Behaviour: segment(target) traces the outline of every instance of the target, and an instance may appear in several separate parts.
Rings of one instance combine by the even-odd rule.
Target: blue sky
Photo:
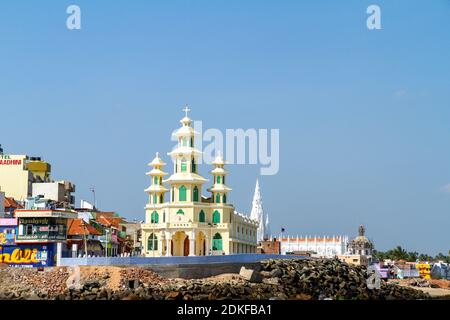
[[[143,219],[148,179],[144,174],[156,151],[166,154],[171,148],[170,133],[179,126],[182,107],[187,103],[192,107],[192,119],[203,120],[204,128],[280,128],[280,170],[277,175],[261,177],[264,206],[269,215],[274,233],[284,226],[289,234],[355,234],[359,224],[366,224],[368,235],[382,251],[399,244],[407,249],[431,253],[450,250],[450,194],[443,187],[450,184],[450,18],[450,1],[285,1],[89,1],[9,1],[0,5],[0,105],[2,124],[0,139],[7,153],[39,155],[51,162],[55,179],[68,179],[77,184],[77,199],[93,199],[88,188],[95,185],[99,207],[105,210],[115,210],[128,217]],[[233,189],[230,198],[239,211],[250,212],[255,181],[259,174],[259,166],[232,166],[228,183]],[[375,3],[382,8],[382,30],[369,31],[366,27],[366,7]],[[82,30],[69,31],[66,27],[66,8],[71,4],[80,5],[82,13]],[[209,168],[203,165],[202,172],[206,175]]]

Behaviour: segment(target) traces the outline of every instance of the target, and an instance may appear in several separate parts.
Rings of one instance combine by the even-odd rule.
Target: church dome
[[[360,226],[358,229],[358,236],[351,240],[350,242],[350,246],[354,249],[373,249],[373,244],[365,235],[365,230],[364,226]]]

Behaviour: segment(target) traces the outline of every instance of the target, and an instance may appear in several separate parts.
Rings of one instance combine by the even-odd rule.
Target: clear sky
[[[203,120],[203,128],[280,128],[280,170],[277,175],[260,177],[264,207],[270,216],[272,232],[277,233],[283,225],[289,234],[347,234],[354,237],[359,224],[365,224],[369,236],[381,251],[401,244],[404,248],[433,254],[450,250],[450,186],[450,146],[450,0],[422,1],[233,1],[75,1],[2,1],[0,8],[0,99],[1,121],[0,142],[8,153],[41,156],[52,164],[53,178],[72,180],[77,186],[76,199],[92,200],[89,186],[96,186],[98,204],[102,210],[114,210],[129,218],[143,219],[147,197],[143,191],[148,186],[147,165],[157,151],[164,155],[172,148],[171,132],[179,126],[183,105],[189,103],[193,120]],[[232,165],[228,184],[234,189],[229,198],[241,212],[250,212],[255,181],[259,174],[259,165]],[[382,12],[382,30],[367,30],[365,9],[371,4],[380,5]],[[66,8],[71,4],[80,5],[82,13],[82,30],[66,29]],[[205,176],[210,168],[202,166]]]

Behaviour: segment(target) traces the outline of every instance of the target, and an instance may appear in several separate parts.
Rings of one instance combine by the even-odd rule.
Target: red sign
[[[18,160],[4,159],[0,159],[0,165],[20,165],[22,164],[22,160]]]

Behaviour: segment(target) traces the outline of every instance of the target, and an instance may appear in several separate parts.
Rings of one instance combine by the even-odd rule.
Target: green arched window
[[[226,198],[227,199],[226,195],[223,195],[223,203],[226,203],[227,202]]]
[[[199,201],[199,191],[197,186],[195,186],[193,192],[193,201]]]
[[[189,146],[194,147],[194,139],[192,136],[190,140],[191,145]]]
[[[158,241],[157,236],[152,233],[149,237],[148,240],[148,251],[158,250]]]
[[[206,218],[205,220],[205,214],[203,210],[201,210],[199,214],[199,222],[205,222]]]
[[[185,146],[183,147],[187,146],[187,141],[186,137],[183,137],[182,140],[182,146]]]
[[[159,179],[156,175],[154,178],[154,184],[159,184]]]
[[[181,209],[180,208],[177,212],[177,214],[181,214],[184,215],[184,211]]]
[[[220,234],[218,233],[216,233],[213,238],[213,250],[222,250],[222,238]]]
[[[181,172],[187,172],[187,163],[185,159],[182,159],[181,164]]]
[[[221,176],[217,176],[217,184],[220,184],[221,182]]]
[[[219,203],[220,203],[220,194],[216,194],[216,198],[215,196],[216,200],[215,198],[216,201],[214,202]]]
[[[191,162],[192,172],[195,173],[196,173],[197,169],[196,168],[196,164],[194,159],[193,158]]]
[[[220,214],[216,209],[213,214],[213,223],[220,223]]]
[[[158,223],[159,221],[159,216],[157,212],[158,211],[154,211],[153,213],[152,211],[151,218],[151,223]]]
[[[156,204],[157,204],[157,196],[155,193],[153,196],[153,203]]]
[[[186,201],[186,188],[183,184],[180,188],[179,186],[179,201]]]

